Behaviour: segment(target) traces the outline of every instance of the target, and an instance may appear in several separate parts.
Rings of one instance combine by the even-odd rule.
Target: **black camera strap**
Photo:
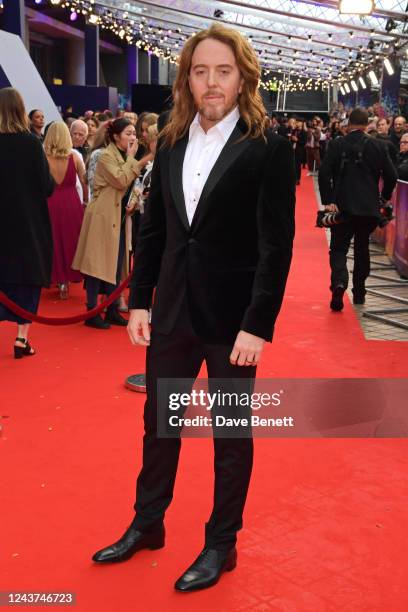
[[[343,147],[344,138],[343,138],[339,171],[334,190],[335,202],[337,203],[340,185],[344,176],[344,172],[347,164],[352,164],[356,167],[361,168],[364,172],[372,177],[374,176],[370,171],[370,167],[365,163],[363,158],[365,149],[367,144],[370,140],[370,137],[364,135],[362,141],[346,148]],[[355,153],[353,157],[349,157],[351,152]]]

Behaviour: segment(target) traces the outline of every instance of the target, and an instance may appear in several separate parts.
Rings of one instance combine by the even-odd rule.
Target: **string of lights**
[[[287,35],[288,47],[272,42],[272,35],[265,40],[262,34],[258,34],[255,42],[253,34],[248,34],[248,38],[257,52],[263,72],[261,86],[268,89],[276,87],[292,91],[312,89],[325,89],[337,84],[341,91],[347,93],[346,84],[350,91],[367,87],[367,80],[374,86],[379,82],[380,70],[385,68],[389,74],[396,63],[399,48],[398,41],[386,42],[374,38],[374,30],[366,46],[362,44],[355,46],[355,33],[351,29],[349,33],[350,47],[344,41],[340,44],[334,42],[332,33],[327,32],[328,46],[322,53],[312,44],[324,44],[322,40],[314,38],[310,33],[306,39],[311,48],[293,47],[292,38],[304,41],[304,37]],[[159,18],[149,19],[138,13],[135,7],[127,11],[93,0],[34,0],[39,5],[47,2],[50,6],[65,8],[70,12],[71,22],[81,17],[88,23],[107,31],[129,45],[136,45],[139,49],[166,61],[177,64],[180,50],[188,37],[195,35],[190,24],[170,29],[159,23]],[[285,78],[271,81],[266,77],[271,72],[289,75],[289,82]],[[278,47],[278,51],[274,54],[268,52],[267,46]],[[305,85],[304,77],[309,79]],[[282,54],[282,49],[289,52]],[[292,76],[299,80],[291,80]]]

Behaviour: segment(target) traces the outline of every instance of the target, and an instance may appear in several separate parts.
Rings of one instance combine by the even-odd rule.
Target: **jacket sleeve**
[[[382,170],[383,186],[381,194],[384,199],[388,201],[391,197],[397,181],[398,177],[396,169],[390,158],[388,150],[386,147],[383,147],[383,157]]]
[[[120,165],[105,151],[98,160],[98,170],[106,181],[114,188],[121,191],[125,190],[140,173],[140,165],[133,157],[128,157],[126,162]]]
[[[337,161],[336,140],[329,142],[328,148],[323,160],[322,160],[318,175],[318,182],[322,205],[328,205],[335,202],[334,183],[334,178],[336,171]]]
[[[246,311],[240,329],[271,342],[275,322],[281,307],[292,256],[292,249],[295,227],[294,213],[295,205],[295,174],[293,150],[289,141],[279,140],[269,154],[265,165],[258,198],[257,207],[258,242],[259,256],[252,293],[251,301]]]
[[[134,267],[130,284],[129,309],[150,309],[152,302],[153,292],[158,280],[166,237],[165,212],[161,189],[160,160],[160,151],[156,155],[152,171],[151,185],[149,195],[142,218],[137,240],[134,258]]]

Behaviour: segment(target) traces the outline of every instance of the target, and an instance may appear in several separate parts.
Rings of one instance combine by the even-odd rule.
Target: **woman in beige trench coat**
[[[105,281],[106,292],[109,296],[128,273],[128,246],[130,242],[126,227],[126,207],[122,205],[122,199],[127,189],[140,174],[141,166],[134,158],[138,145],[135,129],[129,120],[120,118],[107,125],[107,132],[110,142],[98,161],[94,178],[93,197],[86,209],[77,248],[72,265],[73,269],[80,270],[86,277],[87,305],[88,311],[96,306],[102,280]],[[110,323],[118,325],[126,325],[127,321],[119,314],[116,303],[107,308],[105,320],[99,315],[87,320],[85,324],[91,327],[106,329],[110,327]]]

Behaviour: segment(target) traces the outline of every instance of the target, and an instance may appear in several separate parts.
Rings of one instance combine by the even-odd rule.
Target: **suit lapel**
[[[242,135],[246,125],[240,120],[237,124],[215,163],[211,171],[205,184],[192,221],[191,230],[195,229],[205,214],[210,200],[209,196],[212,192],[217,184],[224,175],[228,169],[249,145],[251,141],[247,138],[238,143],[236,142]]]
[[[192,221],[191,228],[188,220],[183,188],[183,164],[186,150],[189,139],[189,133],[176,142],[175,146],[170,150],[169,157],[170,187],[171,193],[183,225],[188,232],[194,229],[205,214],[208,204],[210,195],[217,184],[228,169],[241,154],[249,145],[251,141],[247,138],[239,143],[236,142],[243,134],[246,128],[245,123],[241,120],[239,120],[230,137],[221,152],[209,175],[205,184]]]
[[[170,151],[169,158],[170,186],[171,193],[180,217],[183,224],[186,230],[190,232],[190,227],[187,215],[183,187],[183,164],[186,150],[189,138],[189,133],[187,133],[182,139],[178,140],[174,146]]]

